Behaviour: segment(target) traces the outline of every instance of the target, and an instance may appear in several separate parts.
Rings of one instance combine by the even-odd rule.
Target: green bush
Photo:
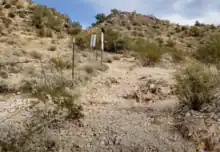
[[[156,64],[158,62],[159,62],[163,53],[162,49],[156,44],[150,42],[143,39],[139,39],[131,46],[131,50],[132,50],[137,53],[140,60],[143,66],[152,66]]]
[[[196,26],[192,26],[190,29],[191,35],[192,36],[198,37],[203,36],[203,31],[202,33],[201,29]]]
[[[107,29],[105,33],[105,39],[106,43],[105,44],[105,50],[111,52],[118,52],[125,49],[126,47],[126,42],[125,42],[123,37],[117,32],[110,29]]]
[[[220,58],[220,35],[215,35],[211,36],[209,40],[205,43],[207,44],[202,45],[198,48],[194,54],[195,58],[204,63],[213,64],[219,64]]]
[[[3,17],[1,18],[3,23],[7,29],[12,23],[12,20],[9,18]]]
[[[51,60],[50,60],[54,65],[57,70],[62,70],[71,68],[71,62],[63,60],[59,58],[51,58]]]
[[[54,30],[58,32],[61,30],[62,23],[61,21],[61,17],[57,15],[57,16],[53,14],[53,13],[50,9],[45,6],[37,5],[31,18],[32,24],[34,26],[37,28],[41,29],[41,28],[45,27],[45,26]]]
[[[68,29],[68,33],[71,35],[75,35],[79,34],[82,30],[82,27],[80,23],[78,22],[74,22],[76,21],[72,22],[72,27]]]
[[[40,37],[53,37],[53,35],[52,30],[44,28],[40,29],[37,29],[37,35]]]
[[[15,13],[11,12],[9,12],[8,15],[8,17],[13,18],[15,17]]]
[[[56,46],[51,46],[47,49],[51,51],[56,51],[57,50]]]
[[[167,46],[170,47],[174,47],[175,46],[175,42],[170,39],[167,41]]]
[[[82,111],[82,106],[75,104],[75,102],[74,102],[77,98],[77,96],[73,96],[66,92],[64,88],[65,87],[56,87],[42,86],[37,88],[36,89],[34,93],[33,92],[33,96],[34,96],[43,101],[48,100],[47,97],[49,94],[52,98],[52,100],[55,104],[64,109],[67,109],[68,112],[67,117],[69,119],[80,119],[83,115],[81,111]]]
[[[98,14],[95,16],[96,20],[96,24],[98,24],[103,22],[107,19],[106,18],[105,14],[101,13],[99,14]]]
[[[187,66],[179,71],[180,72],[176,75],[177,87],[177,91],[179,99],[182,101],[183,105],[188,105],[191,109],[195,110],[199,110],[202,106],[203,104],[211,102],[213,97],[212,91],[216,88],[219,82],[219,76],[218,72],[214,69],[208,67],[202,64],[198,63],[192,63]]]
[[[168,51],[170,54],[174,62],[176,63],[180,62],[184,60],[184,53],[182,51],[175,49],[177,48],[171,48],[173,49],[168,49]]]
[[[113,14],[117,14],[120,13],[120,10],[116,9],[111,9],[111,13]]]
[[[90,35],[86,32],[82,32],[78,34],[75,39],[75,43],[80,49],[84,49],[89,48],[90,42]]]

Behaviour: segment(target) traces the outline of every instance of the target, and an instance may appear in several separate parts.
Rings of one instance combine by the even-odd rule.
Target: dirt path
[[[138,152],[149,152],[158,151],[162,152],[185,151],[189,150],[189,144],[173,131],[172,126],[171,108],[177,101],[175,97],[171,95],[167,95],[164,99],[151,103],[138,103],[133,99],[125,99],[123,96],[137,89],[139,85],[147,81],[147,79],[152,79],[158,81],[162,81],[168,84],[168,86],[173,83],[172,76],[173,71],[168,69],[135,67],[135,62],[126,61],[124,58],[119,61],[115,61],[107,66],[109,66],[109,70],[94,78],[89,85],[81,90],[82,96],[81,101],[84,105],[85,115],[83,122],[83,127],[77,130],[78,134],[75,139],[79,142],[75,143],[80,147],[81,151],[98,151],[102,152],[107,151],[122,151],[127,152],[131,151]]]

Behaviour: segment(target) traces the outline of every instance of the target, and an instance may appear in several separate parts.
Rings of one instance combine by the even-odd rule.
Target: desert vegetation
[[[52,8],[20,0],[3,0],[0,6],[0,51],[1,55],[0,62],[0,151],[4,152],[53,151],[91,151],[98,150],[103,151],[107,149],[113,151],[170,151],[201,150],[219,152],[219,92],[219,72],[220,44],[219,27],[214,25],[207,25],[196,21],[194,26],[185,26],[173,24],[168,21],[159,19],[152,15],[142,15],[134,11],[130,13],[115,9],[108,15],[101,13],[95,16],[96,21],[90,28],[83,30],[79,22],[73,21],[66,15],[60,13]],[[101,64],[101,30],[104,26],[105,36],[103,59]],[[91,33],[97,35],[96,48],[90,49]]]

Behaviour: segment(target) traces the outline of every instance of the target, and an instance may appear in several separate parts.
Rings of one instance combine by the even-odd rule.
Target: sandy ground
[[[66,137],[65,145],[72,145],[71,148],[67,146],[64,151],[74,151],[103,152],[107,151],[122,152],[137,152],[180,152],[191,151],[192,144],[182,139],[180,135],[175,132],[173,128],[172,110],[179,103],[175,96],[169,93],[169,88],[174,82],[172,78],[172,74],[175,70],[156,67],[139,67],[132,58],[121,58],[121,60],[115,61],[112,63],[108,63],[109,69],[91,80],[86,86],[80,89],[81,95],[79,102],[83,105],[85,117],[82,120],[82,124],[80,127],[69,123],[64,127],[62,135]],[[162,90],[163,96],[159,98],[153,97],[149,97],[150,102],[138,102],[134,99],[125,99],[124,95],[129,95],[140,87],[140,85],[145,84],[148,80],[152,80],[163,83],[160,89]],[[9,98],[7,102],[0,101],[0,116],[1,120],[10,115],[9,111],[15,113],[22,107],[28,104],[21,99],[11,100],[17,96]]]

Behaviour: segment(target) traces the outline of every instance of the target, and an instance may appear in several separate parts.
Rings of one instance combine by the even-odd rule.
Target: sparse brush
[[[61,18],[63,18],[59,16],[55,16],[50,9],[45,6],[38,5],[34,8],[34,12],[31,18],[32,24],[34,26],[39,29],[44,28],[42,27],[47,27],[56,31],[56,32],[60,32],[62,24]]]
[[[94,67],[91,65],[86,65],[82,68],[84,69],[86,73],[90,74],[94,73]]]
[[[170,47],[174,47],[175,46],[175,42],[171,40],[168,40],[167,42],[167,46]]]
[[[41,59],[42,58],[42,54],[36,51],[31,51],[30,53],[31,57],[33,57],[35,59]]]
[[[13,18],[15,17],[15,13],[13,12],[9,12],[8,15],[8,17]]]
[[[211,68],[204,65],[200,63],[197,63],[193,62],[188,65],[184,68],[179,71],[180,72],[176,75],[177,87],[177,91],[179,99],[182,101],[183,105],[188,105],[191,109],[198,110],[202,107],[202,105],[206,103],[210,103],[213,99],[214,95],[213,92],[219,84],[219,75],[218,71],[214,68]]]
[[[83,32],[82,32],[76,36],[75,40],[75,44],[81,49],[85,49],[89,47],[90,38],[88,34],[89,33]]]
[[[176,49],[174,48],[172,49],[167,49],[167,50],[170,54],[174,62],[177,63],[183,61],[185,56],[184,52]]]
[[[51,30],[50,29],[42,28],[41,29],[37,29],[37,35],[40,37],[53,37],[53,34]]]
[[[108,63],[112,63],[112,58],[110,57],[106,57],[104,60],[104,62]]]
[[[56,49],[56,46],[51,46],[47,49],[51,51],[56,51],[57,47]]]
[[[3,23],[7,29],[10,25],[11,25],[12,21],[10,18],[4,17],[2,19]]]
[[[113,60],[120,60],[120,57],[115,55],[113,56]]]
[[[62,60],[61,58],[51,58],[51,60],[50,61],[54,64],[56,69],[59,70],[67,69],[71,68],[71,62]]]
[[[68,110],[67,118],[70,119],[79,119],[84,115],[80,112],[82,111],[82,106],[75,104],[75,102],[74,102],[77,98],[78,96],[75,95],[75,96],[70,95],[69,93],[65,91],[64,87],[60,86],[61,87],[49,86],[42,86],[38,88],[36,88],[36,91],[32,94],[36,97],[43,101],[47,100],[48,93],[52,98],[53,103],[62,108],[64,108]]]
[[[5,4],[4,8],[8,9],[11,8],[11,4]]]
[[[195,58],[204,63],[210,64],[214,64],[219,65],[220,57],[220,35],[215,35],[211,36],[209,40],[206,44],[202,45],[198,48],[194,54]]]
[[[140,39],[136,41],[137,42],[133,44],[135,45],[133,45],[131,50],[135,51],[137,54],[143,66],[150,66],[154,65],[158,62],[159,62],[163,53],[163,52],[160,47],[153,43],[151,43],[148,41],[141,39]]]

